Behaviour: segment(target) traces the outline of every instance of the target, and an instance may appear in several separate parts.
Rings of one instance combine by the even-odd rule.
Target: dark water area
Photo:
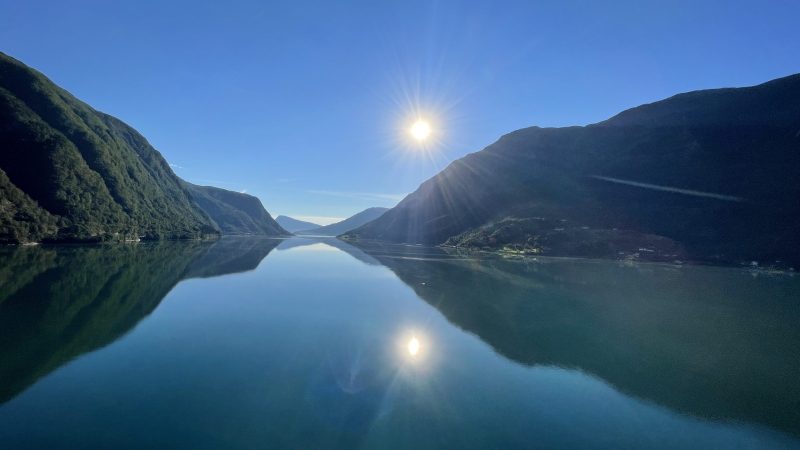
[[[365,245],[359,247],[331,238],[227,238],[214,242],[171,242],[123,245],[4,248],[0,250],[0,448],[665,448],[800,448],[800,276],[732,268],[643,264],[554,258],[518,259],[466,256],[423,247]]]

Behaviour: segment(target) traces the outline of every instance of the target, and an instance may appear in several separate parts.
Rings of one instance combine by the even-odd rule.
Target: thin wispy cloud
[[[335,191],[325,190],[309,190],[308,192],[313,194],[360,199],[371,200],[386,200],[398,202],[404,198],[407,194],[396,194],[382,193],[360,192]]]
[[[176,164],[172,163],[168,163],[171,168],[176,169],[183,169],[186,167]]]

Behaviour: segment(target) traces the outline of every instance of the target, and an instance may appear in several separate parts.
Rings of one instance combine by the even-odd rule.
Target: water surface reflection
[[[542,365],[576,369],[598,376],[624,392],[694,416],[765,424],[800,435],[800,353],[800,277],[730,268],[645,264],[567,259],[507,259],[493,256],[478,260],[434,249],[370,244],[359,248],[392,271],[419,296],[442,313],[450,322],[480,337],[502,356],[526,365]]]
[[[677,267],[559,259],[507,260],[498,257],[472,258],[423,247],[355,246],[337,240],[297,238],[280,240],[242,238],[219,241],[95,247],[22,248],[0,253],[0,448],[130,447],[215,448],[364,448],[732,448],[789,448],[798,446],[798,343],[798,277],[708,267]]]
[[[0,249],[0,373],[0,403],[6,402],[41,377],[81,354],[103,347],[123,335],[154,310],[173,287],[183,279],[204,278],[252,270],[281,241],[273,239],[243,238],[227,238],[211,242],[195,241],[93,246],[38,246]]]

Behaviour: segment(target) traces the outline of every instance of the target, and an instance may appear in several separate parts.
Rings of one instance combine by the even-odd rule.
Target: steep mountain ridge
[[[192,238],[220,235],[217,224],[192,198],[190,193],[159,152],[153,148],[141,134],[118,119],[93,109],[56,85],[40,73],[9,56],[0,53],[0,243],[19,243],[39,241],[98,241],[131,239]],[[272,225],[265,218],[266,230]]]
[[[191,194],[192,198],[209,216],[224,234],[250,234],[276,236],[291,235],[277,223],[264,208],[260,200],[256,197],[243,193],[235,192],[210,186],[199,186],[184,181],[184,185]]]
[[[765,261],[800,262],[800,239],[796,232],[800,207],[800,74],[751,87],[696,91],[627,110],[606,121],[583,127],[549,128],[532,127],[510,133],[484,149],[455,161],[378,219],[350,233],[345,237],[410,243],[441,244],[490,249],[509,249],[557,256],[568,241],[576,256],[675,258],[714,262]],[[531,228],[505,226],[504,220],[526,219]],[[664,243],[663,248],[649,248],[655,241]],[[541,228],[543,221],[551,224],[545,233]]]

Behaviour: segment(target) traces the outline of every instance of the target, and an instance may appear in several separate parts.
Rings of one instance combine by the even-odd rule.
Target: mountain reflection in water
[[[792,443],[800,433],[800,360],[795,352],[800,343],[799,277],[728,268],[660,265],[565,259],[506,259],[495,256],[475,257],[424,247],[348,243],[332,238],[227,238],[214,242],[169,242],[137,245],[30,247],[0,250],[0,413],[42,378],[82,355],[103,348],[124,354],[113,342],[140,325],[149,324],[175,301],[160,303],[180,281],[259,270],[247,281],[198,285],[192,295],[204,294],[208,287],[231,293],[224,301],[204,303],[202,297],[171,309],[168,319],[146,332],[188,325],[168,342],[152,334],[143,355],[160,361],[133,380],[152,390],[151,408],[180,409],[184,427],[206,419],[205,408],[243,414],[228,424],[227,440],[182,440],[183,447],[249,446],[268,438],[278,447],[334,445],[344,448],[392,443],[389,447],[475,445],[523,446],[533,436],[553,446],[592,441],[593,430],[537,430],[516,422],[546,423],[553,418],[593,421],[596,405],[577,406],[584,389],[638,399],[622,408],[642,408],[649,420],[695,430],[689,442],[714,446],[747,442],[756,447]],[[102,386],[125,401],[118,379],[105,377]],[[546,410],[548,392],[560,393],[563,410]],[[623,443],[649,446],[634,426]],[[760,441],[736,441],[761,426]],[[494,350],[470,347],[471,334]],[[403,431],[402,424],[413,424],[419,439]],[[377,440],[379,430],[393,436],[388,442]],[[730,428],[703,428],[705,422]],[[474,424],[495,424],[483,431]],[[97,419],[87,406],[87,420]],[[0,427],[1,438],[12,428]]]
[[[255,269],[260,262],[281,241],[274,239],[246,238],[227,238],[211,242],[198,241],[147,243],[126,245],[27,247],[4,249],[0,255],[0,384],[0,403],[6,402],[41,377],[81,354],[103,347],[122,336],[153,311],[176,284],[184,279],[212,277]]]
[[[440,311],[453,324],[478,336],[499,354],[524,365],[542,365],[576,369],[598,376],[624,392],[697,417],[761,423],[800,435],[800,359],[796,350],[800,347],[800,277],[731,268],[643,264],[609,261],[549,258],[513,259],[490,257],[478,260],[431,248],[367,244],[359,249],[390,269],[422,299]]]

